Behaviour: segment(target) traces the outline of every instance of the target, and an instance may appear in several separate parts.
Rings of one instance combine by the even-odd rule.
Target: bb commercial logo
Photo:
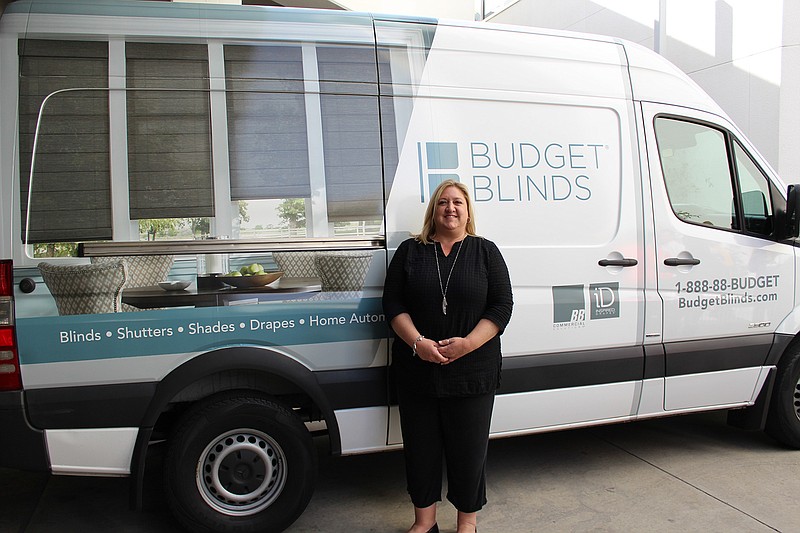
[[[586,313],[586,305],[584,293],[584,285],[552,286],[553,304],[553,320],[554,324],[569,324],[575,326],[581,325],[585,323]]]

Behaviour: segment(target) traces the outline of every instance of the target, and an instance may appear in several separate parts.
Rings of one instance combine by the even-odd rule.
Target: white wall
[[[800,15],[800,3],[796,0],[662,0],[665,14],[662,54],[686,72],[718,102],[787,182],[800,182],[800,151],[796,147],[800,140],[800,29],[795,23]],[[658,37],[659,0],[521,0],[492,17],[490,22],[527,25],[616,36],[654,49]]]
[[[783,22],[782,75],[780,94],[780,107],[778,129],[780,144],[779,152],[780,172],[784,180],[791,182],[800,182],[800,122],[800,27],[797,23],[800,18],[800,3],[795,0],[786,0],[784,9]]]

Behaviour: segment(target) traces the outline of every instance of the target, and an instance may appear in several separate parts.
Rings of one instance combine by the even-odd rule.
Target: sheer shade
[[[47,95],[59,90],[77,88],[106,88],[108,83],[108,44],[101,42],[90,42],[22,39],[18,44],[20,67],[20,180],[23,242],[37,243],[111,239],[111,228],[108,95],[106,90],[84,90],[59,93],[48,99],[42,114],[35,160],[31,204],[30,231],[26,235],[26,219],[30,173],[36,127],[39,111]]]

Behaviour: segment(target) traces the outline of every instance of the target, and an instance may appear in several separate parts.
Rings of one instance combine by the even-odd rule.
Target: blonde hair
[[[467,207],[467,215],[466,234],[476,236],[473,204],[467,186],[460,182],[450,179],[446,179],[436,188],[432,194],[426,209],[424,217],[422,231],[413,237],[424,244],[428,244],[433,236],[436,232],[434,213],[438,202],[446,189],[450,187],[455,187],[462,193],[465,198]]]

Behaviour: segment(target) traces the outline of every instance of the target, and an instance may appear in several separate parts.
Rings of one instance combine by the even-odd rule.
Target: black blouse
[[[496,390],[499,385],[501,362],[500,336],[510,320],[513,304],[511,285],[507,267],[499,250],[494,243],[484,238],[469,236],[453,246],[449,255],[445,258],[439,243],[423,244],[415,239],[408,239],[399,246],[389,266],[384,286],[383,305],[385,315],[389,324],[399,314],[408,313],[421,334],[436,341],[451,337],[466,337],[482,318],[489,319],[500,328],[500,333],[476,350],[447,365],[434,364],[413,356],[412,348],[396,336],[392,352],[393,359],[392,366],[400,387],[406,387],[423,394],[438,396],[465,396],[483,394]],[[452,274],[446,291],[447,315],[442,313],[442,289],[446,284],[452,267]],[[442,284],[436,271],[436,257],[437,253]]]

